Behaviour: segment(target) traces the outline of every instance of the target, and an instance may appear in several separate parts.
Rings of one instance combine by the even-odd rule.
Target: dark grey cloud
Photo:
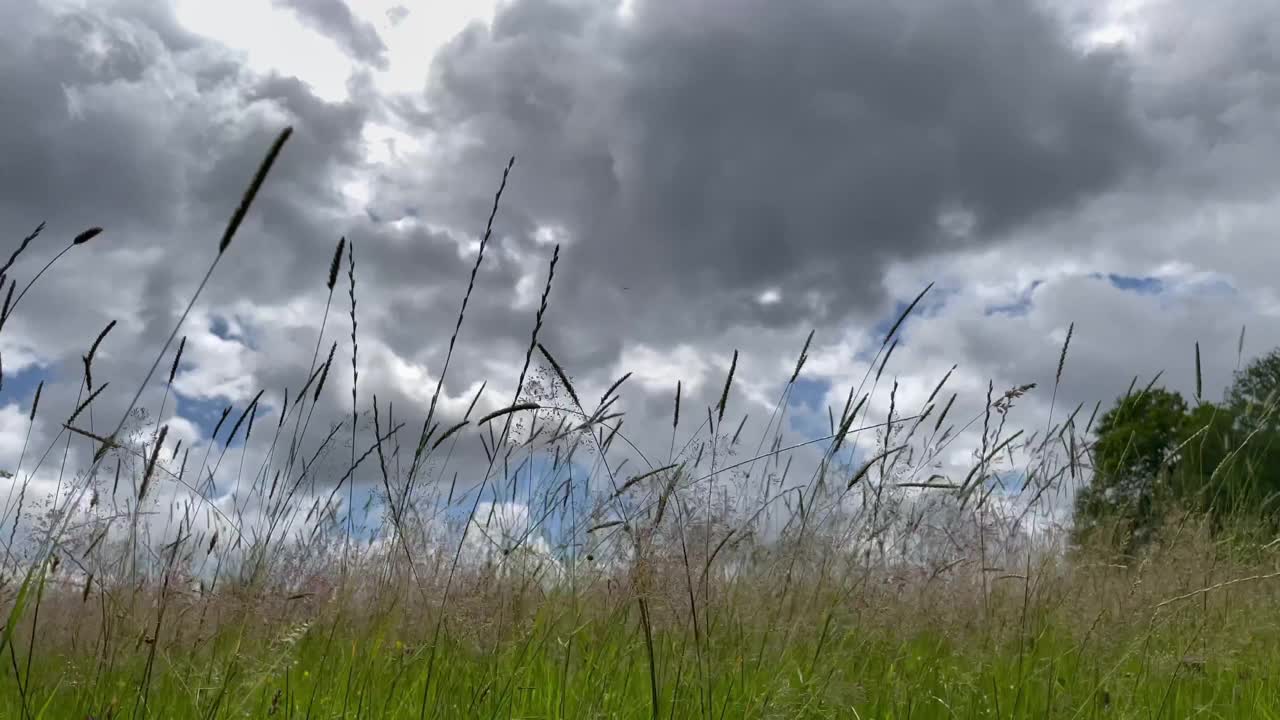
[[[558,297],[572,308],[573,322],[598,327],[619,323],[668,338],[704,336],[728,325],[835,321],[879,307],[885,298],[880,276],[889,263],[982,243],[1107,190],[1154,157],[1154,149],[1132,110],[1128,62],[1116,53],[1078,51],[1054,20],[1031,3],[967,2],[634,2],[626,19],[608,3],[521,0],[502,6],[490,27],[474,25],[443,50],[434,62],[425,104],[448,149],[435,158],[426,214],[469,221],[483,213],[489,189],[472,178],[488,177],[509,151],[520,157],[501,229],[527,239],[539,223],[563,224],[572,240]],[[951,209],[971,214],[971,237],[958,240],[939,229],[939,217]],[[762,309],[753,299],[771,286],[781,290],[782,302]]]
[[[359,60],[381,68],[387,67],[386,46],[372,25],[355,17],[344,0],[272,0],[276,5],[290,8],[304,22],[334,40],[347,52]]]
[[[412,450],[474,258],[460,249],[465,240],[424,226],[399,227],[362,212],[342,191],[346,181],[368,181],[387,171],[367,160],[362,133],[384,110],[367,74],[350,78],[348,100],[319,99],[304,82],[244,66],[240,55],[184,31],[163,5],[115,1],[72,11],[13,0],[0,0],[0,10],[21,36],[0,48],[0,90],[6,119],[0,130],[0,227],[12,243],[43,219],[49,226],[9,273],[22,284],[77,232],[92,224],[107,228],[102,236],[69,254],[34,289],[0,334],[6,376],[0,403],[15,403],[24,417],[38,381],[46,382],[30,447],[45,450],[82,397],[80,357],[103,326],[118,320],[93,363],[96,383],[112,383],[76,425],[101,433],[114,427],[215,253],[219,235],[269,144],[285,124],[295,129],[234,242],[182,332],[189,340],[177,384],[182,402],[170,394],[160,421],[182,426],[173,413],[206,425],[227,404],[238,414],[258,389],[266,390],[263,407],[277,411],[288,388],[291,406],[308,374],[326,295],[325,282],[335,242],[344,234],[355,244],[363,364],[359,401],[363,415],[375,394],[384,412],[394,403],[397,419],[408,423],[399,443]],[[479,380],[512,383],[487,360],[522,356],[533,312],[511,309],[512,290],[527,267],[499,238],[485,261],[437,420],[454,423]],[[350,417],[350,348],[345,263],[320,350],[321,362],[332,341],[339,341],[334,366],[303,447],[309,453],[333,424]],[[318,476],[324,485],[342,476],[351,441],[344,431]],[[173,347],[140,405],[157,413]],[[93,442],[75,437],[68,469],[82,469],[94,450]],[[460,445],[454,462],[470,471],[483,454],[477,442]],[[489,393],[481,410],[509,403],[509,387]],[[371,427],[362,419],[358,452],[364,452]],[[362,487],[377,471],[370,463],[356,477]],[[500,176],[497,167],[481,181],[492,190]],[[269,413],[258,421],[273,429],[276,418]],[[255,430],[255,443],[265,442],[270,433]],[[33,357],[38,367],[21,367],[20,359]]]
[[[23,285],[45,261],[86,226],[105,226],[104,235],[67,255],[26,298],[3,330],[7,381],[2,397],[26,408],[37,380],[46,380],[42,403],[46,412],[64,416],[77,404],[81,355],[108,321],[120,322],[101,347],[94,376],[113,387],[95,403],[96,419],[118,417],[145,371],[216,251],[217,237],[274,134],[290,123],[296,132],[205,297],[208,306],[229,314],[234,303],[274,306],[322,289],[331,247],[347,223],[336,187],[338,174],[360,168],[359,137],[374,104],[354,86],[351,102],[324,103],[293,79],[265,76],[245,69],[228,50],[184,32],[162,4],[118,2],[62,13],[40,4],[4,0],[0,6],[16,35],[0,49],[0,92],[5,106],[0,148],[6,160],[0,175],[0,226],[11,244],[42,220],[49,224],[8,275]],[[296,386],[309,357],[281,356],[279,374]],[[34,355],[43,367],[21,378],[18,358]],[[32,439],[36,446],[51,439],[58,423],[49,423]],[[189,353],[192,364],[221,362]],[[198,325],[188,328],[194,335],[209,331]]]

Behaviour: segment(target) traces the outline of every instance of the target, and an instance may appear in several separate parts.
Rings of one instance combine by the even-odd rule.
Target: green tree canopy
[[[1121,398],[1099,419],[1093,451],[1093,481],[1076,496],[1076,538],[1105,527],[1123,531],[1124,544],[1129,551],[1147,542],[1172,511],[1189,511],[1207,516],[1217,531],[1240,519],[1275,524],[1275,499],[1280,496],[1280,424],[1258,422],[1265,415],[1250,414],[1257,392],[1264,398],[1274,392],[1265,385],[1268,364],[1258,364],[1237,375],[1238,381],[1227,395],[1244,399],[1221,405],[1206,403],[1190,409],[1180,394],[1159,387]],[[1267,358],[1280,370],[1280,353]]]
[[[1280,388],[1280,347],[1250,362],[1245,368],[1234,373],[1233,382],[1227,396],[1233,405],[1251,404],[1256,405],[1265,405],[1276,393],[1277,388]]]
[[[1183,438],[1188,406],[1180,394],[1155,387],[1138,394],[1120,398],[1099,420],[1093,450],[1094,475],[1091,483],[1080,491],[1076,499],[1076,533],[1087,533],[1109,523],[1118,522],[1131,532],[1133,542],[1142,543],[1158,522],[1160,514],[1156,495],[1160,477],[1164,473],[1168,456]]]

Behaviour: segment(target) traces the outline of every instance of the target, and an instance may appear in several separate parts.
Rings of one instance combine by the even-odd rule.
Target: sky
[[[1137,375],[1191,395],[1199,342],[1206,398],[1219,397],[1240,362],[1280,346],[1276,193],[1280,188],[1280,6],[1269,0],[1068,0],[792,0],[502,0],[476,3],[398,0],[0,0],[10,33],[0,52],[0,227],[10,248],[42,221],[46,229],[9,272],[23,284],[80,230],[101,225],[104,234],[66,254],[21,303],[0,334],[0,468],[45,450],[81,394],[81,358],[104,325],[117,321],[95,355],[94,376],[112,385],[93,406],[95,428],[114,423],[126,407],[216,252],[217,237],[272,138],[287,124],[295,130],[248,219],[181,332],[188,340],[162,420],[175,438],[201,446],[225,405],[241,410],[262,389],[264,418],[307,378],[325,305],[328,265],[339,236],[352,243],[357,286],[359,411],[375,396],[414,428],[429,405],[502,170],[516,156],[440,401],[444,419],[460,418],[484,382],[479,408],[487,412],[511,403],[553,251],[561,248],[541,335],[584,397],[596,398],[621,374],[628,431],[639,447],[666,450],[676,381],[689,408],[716,404],[735,349],[739,354],[729,416],[760,432],[810,330],[816,331],[787,430],[803,437],[819,433],[865,373],[887,325],[930,282],[934,287],[905,326],[870,412],[883,417],[894,380],[898,407],[918,407],[951,366],[958,418],[981,412],[987,390],[1039,383],[1017,406],[1017,423],[1043,427],[1050,412],[1115,400]],[[336,370],[317,412],[330,421],[353,412],[346,262],[320,352],[336,340]],[[943,471],[963,474],[978,436],[968,431],[941,460]],[[1052,392],[1061,346],[1075,323],[1061,387]],[[68,444],[68,467],[84,466],[92,445]],[[461,439],[465,459],[482,457],[478,435]],[[146,388],[147,407],[159,407],[164,377]],[[38,383],[47,413],[27,420]],[[42,471],[35,484],[48,491],[58,480]]]

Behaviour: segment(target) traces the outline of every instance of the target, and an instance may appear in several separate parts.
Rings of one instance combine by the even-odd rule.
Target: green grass
[[[830,623],[811,609],[788,623],[743,610],[733,600],[714,610],[700,643],[679,627],[659,629],[654,634],[660,717],[935,718],[1101,718],[1272,717],[1280,710],[1280,641],[1276,626],[1257,623],[1262,597],[1221,596],[1206,604],[1143,618],[1139,601],[1127,606],[1117,595],[1114,611],[1088,624],[1078,615],[1081,597],[1034,610],[1026,619],[1011,597],[989,622],[964,622],[927,608],[835,606]],[[366,717],[421,718],[428,656],[421,614],[417,610],[364,606],[359,619],[336,612],[337,602],[326,612],[225,610],[230,617],[197,643],[189,626],[162,632],[145,704],[150,717]],[[469,624],[443,634],[425,714],[431,717],[551,718],[653,718],[647,647],[634,601],[597,597],[589,604],[564,596],[545,599],[523,612],[495,607],[489,625]],[[22,692],[11,674],[5,675],[1,705],[5,717],[22,717],[21,697],[48,717],[134,717],[140,712],[149,645],[145,640],[95,653],[91,621],[84,622],[85,635],[57,639],[40,649]],[[915,605],[911,600],[880,593],[882,602]],[[289,615],[313,618],[306,627],[285,621]],[[23,652],[13,662],[25,667]]]

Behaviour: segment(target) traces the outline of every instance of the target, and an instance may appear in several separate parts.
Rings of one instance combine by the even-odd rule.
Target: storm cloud
[[[387,62],[385,45],[372,25],[356,18],[343,0],[273,0],[276,4],[292,9],[302,20],[333,40],[359,60],[380,67],[386,67]]]
[[[605,308],[668,338],[695,336],[726,324],[827,323],[881,307],[885,299],[884,274],[887,264],[991,242],[1015,228],[1075,207],[1152,161],[1156,151],[1132,108],[1128,62],[1116,52],[1081,50],[1051,17],[1031,4],[990,2],[634,2],[623,13],[606,3],[523,0],[503,6],[489,26],[472,26],[436,56],[423,102],[442,138],[424,199],[434,217],[475,217],[484,203],[482,194],[460,202],[455,180],[497,167],[506,151],[519,155],[518,175],[502,228],[529,242],[552,227],[571,243],[564,287],[571,306]]]

